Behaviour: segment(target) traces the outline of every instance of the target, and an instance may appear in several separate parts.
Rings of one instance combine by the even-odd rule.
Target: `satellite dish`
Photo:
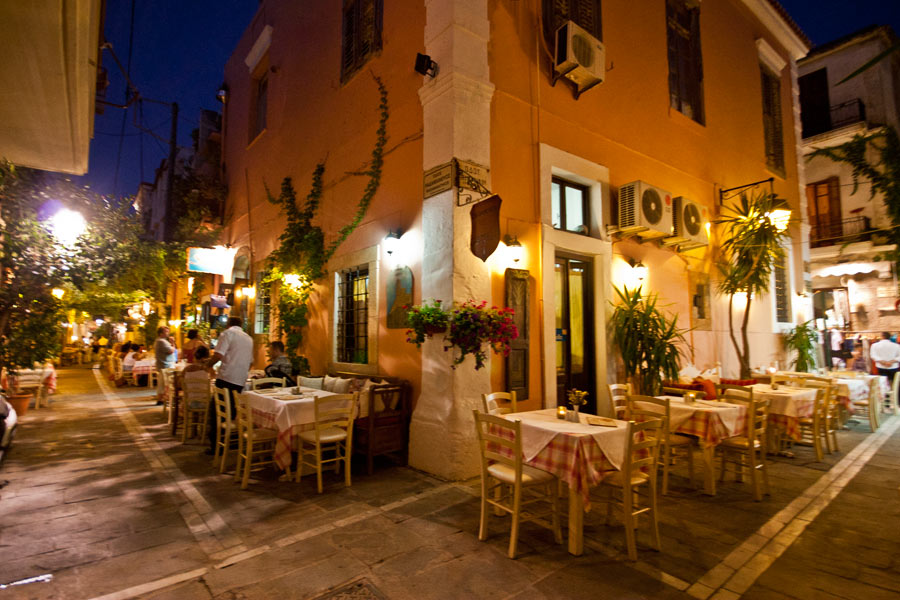
[[[647,221],[653,224],[659,223],[663,215],[663,209],[662,200],[656,190],[652,188],[649,188],[643,192],[641,201],[642,207],[642,213]]]
[[[685,229],[693,236],[699,235],[701,229],[702,223],[700,212],[695,204],[690,203],[685,205],[683,213]]]

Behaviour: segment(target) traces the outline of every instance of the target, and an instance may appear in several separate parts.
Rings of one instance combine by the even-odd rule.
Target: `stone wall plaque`
[[[424,173],[423,184],[423,197],[426,199],[452,189],[455,177],[454,166],[451,161],[428,170]]]
[[[413,305],[413,276],[411,270],[407,267],[397,267],[392,273],[388,279],[386,287],[387,297],[387,329],[404,329],[409,327],[408,320],[408,310],[404,307]]]

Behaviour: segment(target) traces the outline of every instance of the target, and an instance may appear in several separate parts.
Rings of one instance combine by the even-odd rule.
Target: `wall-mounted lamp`
[[[254,299],[256,295],[256,290],[255,286],[249,286],[242,289],[245,297],[249,299]]]
[[[399,249],[402,232],[399,228],[395,231],[390,229],[388,235],[384,239],[384,248],[388,255],[393,256],[393,253]]]
[[[217,100],[223,104],[227,103],[228,94],[229,90],[227,84],[223,83],[217,91],[216,96]]]
[[[517,238],[517,236],[505,235],[504,242],[507,247],[510,257],[514,263],[519,263],[524,255],[524,248]]]
[[[788,228],[791,217],[791,211],[788,209],[775,209],[766,215],[778,232],[783,232]]]
[[[436,62],[432,60],[430,56],[425,54],[417,53],[415,65],[415,71],[422,75],[429,75],[433,78],[437,76],[438,66]]]
[[[633,273],[637,282],[642,283],[646,279],[648,272],[648,268],[641,262],[639,261],[632,265]]]

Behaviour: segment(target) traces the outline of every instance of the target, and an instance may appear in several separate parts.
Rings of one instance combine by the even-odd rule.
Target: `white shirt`
[[[243,386],[246,381],[253,358],[253,339],[238,326],[232,326],[220,334],[215,350],[218,354],[222,355],[221,364],[219,368],[217,378],[232,384]]]
[[[895,343],[888,339],[883,339],[871,345],[870,352],[870,356],[878,368],[885,369],[897,369],[900,365],[900,344]]]

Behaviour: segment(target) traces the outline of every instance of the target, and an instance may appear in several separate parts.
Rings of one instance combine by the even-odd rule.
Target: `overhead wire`
[[[133,50],[134,24],[135,8],[136,2],[133,0],[131,2],[127,60],[125,73],[126,77],[125,93],[126,107],[123,113],[122,117],[114,178],[113,190],[114,195],[118,193],[118,180],[124,141],[124,134],[127,121],[128,108],[133,86],[130,77],[130,73]]]

